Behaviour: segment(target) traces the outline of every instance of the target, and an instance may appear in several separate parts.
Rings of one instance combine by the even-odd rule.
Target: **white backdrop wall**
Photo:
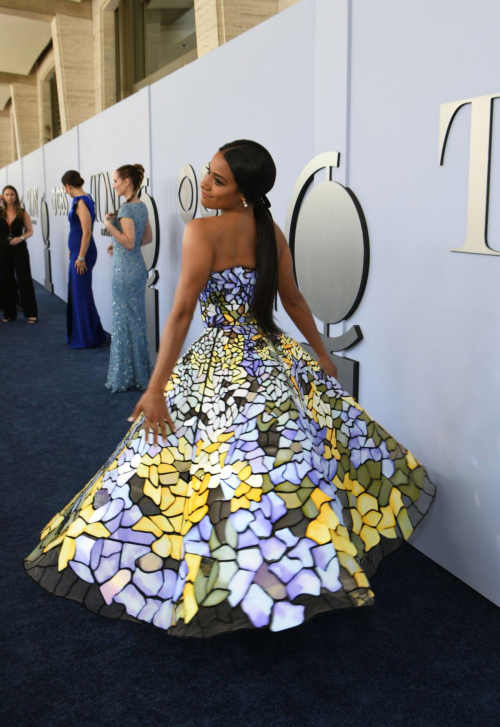
[[[435,507],[411,540],[415,545],[492,600],[500,604],[500,296],[498,292],[500,257],[449,252],[465,242],[470,136],[470,105],[459,110],[451,128],[443,165],[439,167],[438,150],[439,112],[443,103],[500,92],[498,28],[500,8],[490,0],[431,3],[363,0],[353,2],[350,167],[350,185],[363,204],[371,239],[371,267],[365,297],[351,321],[361,325],[366,338],[354,351],[361,364],[360,392],[365,406],[429,465],[438,488]],[[494,101],[489,230],[490,244],[500,250],[500,98]]]
[[[24,203],[31,217],[33,226],[33,236],[28,239],[28,246],[33,278],[43,285],[45,279],[44,256],[44,245],[41,225],[40,210],[43,192],[45,188],[44,176],[43,153],[43,148],[39,148],[23,158]],[[28,198],[28,189],[33,189],[37,190],[37,199],[33,205],[33,209],[29,209]],[[50,197],[46,200],[49,207],[51,204]]]
[[[23,181],[22,160],[17,160],[6,167],[7,171],[7,183],[15,187],[17,190],[20,197],[23,198],[24,194],[23,185]]]
[[[68,167],[80,169],[89,190],[90,174],[113,170],[125,161],[143,163],[160,216],[161,245],[158,263],[161,326],[169,315],[178,274],[183,226],[177,207],[177,180],[182,165],[191,163],[197,174],[221,144],[239,137],[255,138],[270,148],[278,167],[278,181],[270,196],[275,219],[283,226],[294,182],[305,164],[321,151],[339,151],[342,159],[333,179],[351,187],[364,209],[371,245],[370,273],[362,303],[346,325],[359,324],[365,337],[348,355],[360,361],[360,402],[426,465],[438,488],[437,502],[411,542],[494,602],[500,603],[500,525],[500,444],[498,418],[500,407],[499,338],[500,298],[496,293],[500,258],[449,252],[465,240],[470,108],[461,108],[453,124],[443,166],[438,165],[439,110],[442,103],[498,92],[499,47],[494,34],[500,20],[500,7],[491,0],[439,0],[424,4],[416,0],[402,4],[396,0],[304,0],[288,10],[83,124],[44,148],[47,196]],[[102,237],[97,222],[94,231],[99,254],[93,282],[96,301],[106,330],[111,326],[110,261],[104,253],[109,238]],[[489,240],[500,249],[500,117],[494,120],[490,202]],[[66,300],[67,222],[50,211],[55,292]],[[190,328],[189,341],[200,333],[201,323],[198,315]],[[296,336],[295,329],[280,310],[281,326]],[[336,336],[346,327],[339,324],[330,331]]]
[[[55,214],[52,200],[53,190],[61,187],[61,178],[65,171],[72,169],[78,170],[80,164],[78,138],[79,131],[77,126],[44,146],[44,172],[46,196],[49,208],[50,228],[50,243],[52,274],[52,279],[54,287],[54,293],[67,302],[68,258],[68,248],[67,243],[69,231],[69,223],[67,217]],[[69,209],[72,202],[68,196]]]
[[[277,16],[180,71],[163,79],[151,87],[151,114],[153,161],[153,192],[159,208],[162,240],[158,269],[164,284],[160,286],[161,326],[165,321],[170,309],[180,266],[180,249],[184,224],[177,210],[177,176],[184,163],[191,163],[198,177],[204,166],[223,143],[242,138],[256,139],[272,151],[278,170],[277,184],[270,195],[273,213],[278,221],[284,221],[289,198],[297,175],[313,154],[314,94],[314,13],[312,3],[302,3],[284,19]],[[189,341],[201,333],[201,320],[198,315],[191,326]]]

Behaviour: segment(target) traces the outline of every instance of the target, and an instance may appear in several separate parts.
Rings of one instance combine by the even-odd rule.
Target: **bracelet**
[[[85,256],[82,257],[78,256],[77,259],[79,261],[85,261]]]

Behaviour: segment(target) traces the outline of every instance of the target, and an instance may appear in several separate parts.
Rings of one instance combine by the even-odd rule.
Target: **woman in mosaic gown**
[[[122,166],[114,172],[114,188],[119,196],[125,196],[126,201],[121,206],[116,214],[105,214],[105,225],[115,241],[108,247],[109,254],[113,255],[113,275],[112,279],[113,315],[110,361],[106,386],[113,392],[146,388],[152,369],[147,331],[145,305],[145,291],[147,276],[147,270],[140,247],[152,241],[152,232],[146,205],[139,199],[138,195],[144,176],[144,169],[141,164],[127,165]]]
[[[178,636],[207,636],[243,627],[267,628],[277,631],[296,626],[320,611],[373,604],[369,580],[381,559],[408,538],[431,504],[434,490],[423,466],[362,409],[335,379],[336,369],[325,350],[307,304],[295,285],[291,254],[282,232],[272,221],[266,196],[276,180],[274,163],[266,149],[254,142],[241,140],[223,146],[213,158],[201,186],[203,206],[220,210],[221,216],[194,220],[186,226],[181,273],[172,311],[165,326],[155,371],[133,414],[131,429],[95,477],[43,530],[40,543],[24,563],[29,574],[48,591],[80,602],[97,614],[152,624]],[[280,332],[273,318],[273,301],[277,291],[287,312],[317,354],[317,362],[295,341]],[[206,330],[177,362],[199,295]]]
[[[97,249],[93,236],[93,227],[95,219],[95,210],[94,199],[83,190],[84,181],[77,170],[67,170],[61,180],[65,191],[74,200],[69,214],[70,232],[68,241],[69,253],[68,287],[67,328],[66,341],[71,349],[93,348],[101,346],[107,339],[94,300],[92,288],[92,272],[97,260]]]

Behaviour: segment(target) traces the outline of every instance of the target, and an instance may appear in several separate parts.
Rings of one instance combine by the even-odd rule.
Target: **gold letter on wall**
[[[492,250],[488,245],[487,238],[488,203],[491,150],[491,130],[493,99],[500,98],[500,94],[493,94],[440,105],[439,164],[443,165],[446,144],[451,126],[456,115],[460,108],[467,104],[471,104],[471,123],[468,194],[467,233],[465,243],[460,247],[451,251],[492,255],[500,255],[499,251]]]

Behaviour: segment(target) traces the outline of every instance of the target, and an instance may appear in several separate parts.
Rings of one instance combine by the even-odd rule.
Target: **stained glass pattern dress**
[[[272,339],[261,332],[248,309],[257,277],[254,270],[238,267],[211,274],[200,300],[206,330],[177,363],[165,391],[176,429],[157,445],[145,441],[142,414],[95,477],[43,530],[40,543],[24,562],[29,575],[49,592],[80,602],[95,613],[154,625],[179,636],[207,636],[243,627],[267,628],[277,631],[296,626],[322,610],[372,605],[374,595],[369,581],[381,559],[409,537],[430,506],[435,492],[424,467],[377,423],[293,340],[285,335]]]

